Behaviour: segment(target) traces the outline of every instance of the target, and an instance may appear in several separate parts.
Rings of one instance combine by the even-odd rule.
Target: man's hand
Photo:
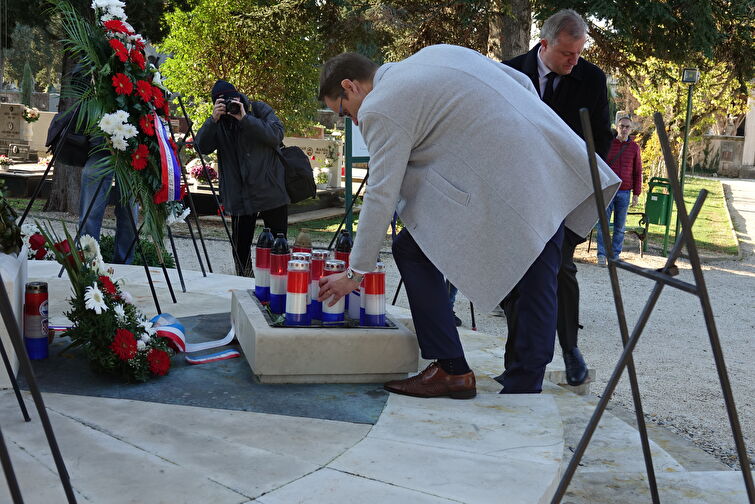
[[[359,287],[359,282],[347,278],[345,272],[326,276],[319,280],[320,289],[318,295],[318,300],[324,302],[330,297],[331,299],[327,306],[333,306],[341,298]]]
[[[220,98],[215,101],[215,104],[213,109],[212,116],[213,122],[217,123],[220,119],[226,112],[226,108],[224,103],[224,99]]]
[[[631,206],[637,206],[638,204],[639,199],[638,195],[633,195],[632,197],[632,201]]]
[[[232,101],[238,103],[239,105],[239,113],[237,114],[227,114],[229,115],[240,121],[246,114],[246,112],[243,103],[237,98],[233,98]]]
[[[218,98],[215,103],[212,114],[212,118],[214,122],[218,122],[227,112],[224,99],[222,98]],[[227,114],[240,121],[246,114],[244,106],[238,98],[234,98],[231,100],[239,104],[239,109],[240,109],[238,114]]]

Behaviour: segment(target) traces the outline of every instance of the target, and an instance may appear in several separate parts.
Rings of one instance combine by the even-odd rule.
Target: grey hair
[[[544,21],[541,31],[541,39],[546,39],[551,45],[555,42],[559,34],[564,33],[573,39],[577,39],[581,38],[587,34],[588,27],[585,21],[577,12],[572,9],[563,9],[554,14]]]

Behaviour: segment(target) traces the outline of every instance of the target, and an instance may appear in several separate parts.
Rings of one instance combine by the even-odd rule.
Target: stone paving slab
[[[656,474],[660,501],[664,504],[749,504],[741,471],[713,471],[691,472],[666,473]],[[643,473],[590,473],[574,481],[566,494],[563,502],[573,504],[600,504],[612,502],[624,504],[645,504],[652,501],[646,477]]]
[[[447,499],[394,485],[372,480],[344,472],[326,468],[310,474],[297,481],[263,496],[253,502],[263,504],[324,504],[347,503],[374,504],[399,503],[430,504],[457,503],[461,501]]]

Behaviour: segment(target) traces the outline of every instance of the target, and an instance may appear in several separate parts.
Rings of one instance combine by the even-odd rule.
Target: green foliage
[[[23,76],[20,87],[21,91],[21,103],[27,106],[32,107],[32,99],[34,88],[34,79],[32,73],[31,68],[28,62],[24,63]]]
[[[307,0],[286,0],[269,5],[250,0],[199,0],[190,12],[177,11],[165,16],[171,31],[158,49],[173,56],[160,67],[171,89],[189,98],[188,110],[193,121],[200,124],[211,114],[210,91],[215,80],[224,79],[234,84],[240,92],[247,94],[253,100],[261,100],[271,105],[286,127],[288,135],[298,133],[307,129],[317,107],[318,58],[321,48],[314,26],[309,20],[303,7]]]
[[[19,82],[23,79],[25,63],[28,63],[31,68],[31,73],[35,78],[37,85],[37,89],[43,89],[51,85],[60,86],[60,66],[62,62],[62,52],[53,48],[53,41],[49,34],[42,28],[38,26],[31,26],[18,23],[10,36],[13,48],[6,51],[5,72],[5,79],[12,82]]]
[[[4,180],[0,180],[0,252],[7,254],[16,254],[20,251],[22,244],[21,231],[18,225],[16,224],[17,214],[9,202],[4,196],[3,191],[5,184]]]
[[[103,234],[100,238],[100,249],[104,263],[113,263],[115,251],[115,245],[114,236],[110,234]],[[160,267],[161,265],[156,248],[152,242],[148,240],[140,238],[139,243],[146,258],[147,266],[156,267]],[[166,268],[171,268],[175,267],[175,261],[173,255],[167,252],[163,252],[162,257],[165,264]],[[142,256],[136,249],[134,255],[133,265],[143,265]]]
[[[679,151],[683,138],[687,106],[688,86],[680,82],[681,68],[674,63],[653,58],[637,62],[637,68],[634,73],[620,75],[619,80],[624,91],[621,101],[632,106],[622,108],[634,110],[635,114],[643,118],[641,136],[645,138],[642,155],[644,165],[660,166],[662,159],[662,155],[657,141],[651,117],[655,111],[662,112],[666,124],[672,149]],[[689,142],[699,141],[710,129],[726,122],[727,117],[743,114],[747,111],[747,95],[743,93],[736,77],[735,70],[725,63],[705,60],[700,67],[701,75],[700,81],[694,86],[692,95],[693,105],[690,125]]]
[[[486,54],[487,50],[490,17],[493,2],[489,0],[468,0],[439,2],[431,0],[395,0],[388,2],[373,0],[367,16],[372,22],[374,29],[384,33],[384,39],[389,40],[383,47],[387,59],[396,61],[405,58],[426,46],[440,43],[462,45]]]

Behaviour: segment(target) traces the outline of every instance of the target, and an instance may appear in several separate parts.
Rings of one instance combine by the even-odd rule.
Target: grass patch
[[[738,255],[738,243],[732,231],[722,185],[719,180],[699,177],[685,177],[684,197],[688,211],[692,208],[700,190],[705,189],[709,192],[698,218],[693,226],[693,233],[699,249],[713,252],[734,255]],[[649,228],[649,242],[662,248],[665,227],[651,224]],[[669,251],[673,244],[676,219],[676,205],[672,213],[669,237]],[[628,221],[627,226],[636,224],[637,217],[632,216],[632,222]]]
[[[6,198],[12,208],[21,216],[25,210],[30,198]],[[37,198],[33,204],[30,211],[35,212],[41,212],[46,202],[46,199]]]

